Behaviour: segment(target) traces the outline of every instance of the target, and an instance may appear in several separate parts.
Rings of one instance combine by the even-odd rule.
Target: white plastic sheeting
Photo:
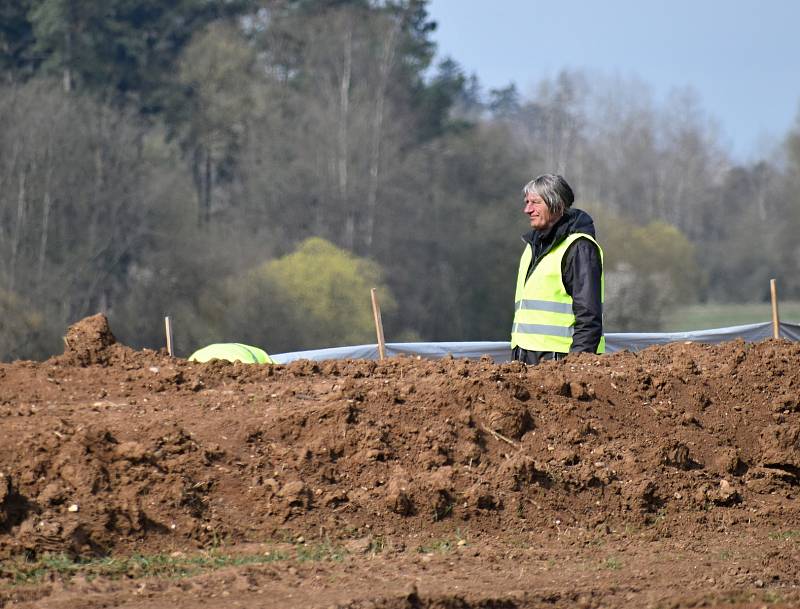
[[[639,350],[652,345],[687,341],[714,344],[740,338],[748,342],[755,342],[772,337],[772,323],[768,322],[707,330],[672,333],[606,333],[606,352],[614,352],[627,349],[633,351]],[[510,343],[505,341],[481,341],[483,342],[386,343],[386,356],[405,355],[418,356],[435,359],[450,355],[456,358],[465,358],[476,359],[486,355],[490,357],[496,362],[510,361]],[[302,359],[319,361],[333,359],[378,359],[378,349],[376,344],[301,351],[271,355],[275,363],[283,364]],[[800,342],[800,324],[780,323],[780,337]]]

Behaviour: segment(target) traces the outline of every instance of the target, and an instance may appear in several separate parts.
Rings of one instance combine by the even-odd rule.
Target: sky
[[[800,110],[800,0],[431,0],[428,13],[439,25],[433,36],[438,45],[439,59],[447,55],[457,61],[468,74],[476,74],[485,91],[515,83],[523,97],[530,95],[537,81],[556,76],[561,69],[584,69],[613,78],[636,79],[650,86],[655,102],[663,101],[671,91],[690,88],[696,92],[703,110],[719,124],[722,143],[738,162],[750,162],[767,155],[794,125]]]

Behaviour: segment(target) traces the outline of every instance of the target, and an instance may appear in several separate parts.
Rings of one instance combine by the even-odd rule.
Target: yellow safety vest
[[[531,245],[527,245],[520,260],[515,297],[515,312],[511,338],[512,348],[516,346],[532,351],[568,353],[572,344],[575,321],[575,316],[572,307],[573,301],[563,284],[561,268],[563,256],[571,244],[578,239],[583,238],[590,240],[598,247],[602,264],[603,252],[596,240],[586,233],[575,233],[570,235],[550,251],[540,260],[526,282],[526,276],[533,256]],[[605,339],[603,335],[598,345],[597,353],[603,353],[605,349]],[[604,297],[604,275],[601,273],[601,304]]]

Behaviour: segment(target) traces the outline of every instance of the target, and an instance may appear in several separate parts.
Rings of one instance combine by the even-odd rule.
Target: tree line
[[[644,83],[569,70],[543,80],[525,97],[513,86],[486,91],[453,60],[437,56],[425,0],[182,0],[171,4],[138,0],[19,0],[0,7],[0,358],[43,358],[60,351],[65,326],[96,311],[106,312],[119,339],[135,347],[163,346],[162,317],[169,313],[175,319],[177,349],[182,356],[211,341],[251,342],[272,352],[374,341],[369,310],[369,287],[380,287],[388,340],[502,340],[509,334],[516,267],[524,230],[521,187],[544,171],[563,173],[577,191],[577,205],[593,213],[606,257],[606,326],[609,331],[658,330],[663,311],[679,302],[765,300],[770,276],[779,278],[783,297],[799,298],[800,128],[794,128],[771,157],[748,165],[736,164],[693,92],[680,90],[665,102],[656,102]]]

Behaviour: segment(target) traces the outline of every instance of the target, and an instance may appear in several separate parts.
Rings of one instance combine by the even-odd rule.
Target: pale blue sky
[[[469,73],[475,73],[486,90],[514,82],[525,96],[540,79],[555,76],[562,68],[585,68],[611,77],[636,78],[651,86],[657,102],[672,90],[689,86],[697,92],[703,109],[720,124],[722,141],[738,161],[748,161],[759,157],[781,140],[794,123],[800,108],[800,0],[431,0],[429,14],[440,25],[434,35],[441,56],[451,56]]]

